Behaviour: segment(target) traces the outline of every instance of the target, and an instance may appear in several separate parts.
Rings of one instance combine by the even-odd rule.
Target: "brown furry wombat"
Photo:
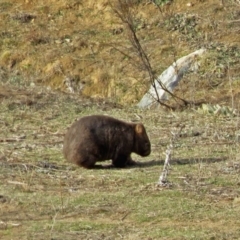
[[[63,151],[65,158],[69,161],[86,168],[93,168],[97,161],[111,160],[114,167],[124,167],[127,165],[131,165],[135,163],[130,156],[132,152],[133,152],[142,156],[148,156],[151,151],[151,145],[143,124],[139,123],[129,123],[118,120],[114,118],[102,115],[93,115],[84,117],[73,123],[67,132],[64,139]]]

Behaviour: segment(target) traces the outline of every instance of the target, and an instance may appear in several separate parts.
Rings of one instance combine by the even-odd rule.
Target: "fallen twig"
[[[14,138],[12,138],[0,139],[0,142],[16,142],[24,140],[26,137],[26,135],[21,135],[23,136],[18,136]]]
[[[27,185],[27,184],[22,182],[16,181],[9,181],[11,180],[7,181],[9,184],[22,185]]]

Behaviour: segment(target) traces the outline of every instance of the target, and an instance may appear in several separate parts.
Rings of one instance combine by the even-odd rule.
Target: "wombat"
[[[135,164],[130,155],[133,152],[141,156],[148,156],[151,152],[151,145],[147,133],[142,123],[128,123],[108,116],[100,115],[90,115],[92,116],[81,117],[78,121],[74,122],[67,132],[64,139],[63,150],[64,155],[67,160],[85,168],[94,168],[96,161],[112,160],[112,165],[119,168]]]

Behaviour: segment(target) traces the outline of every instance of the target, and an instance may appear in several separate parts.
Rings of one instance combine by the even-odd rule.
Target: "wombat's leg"
[[[124,155],[118,155],[114,160],[113,158],[112,163],[115,167],[119,168],[122,168],[126,166],[128,159],[128,157]]]
[[[138,164],[133,160],[131,160],[133,159],[129,156],[127,160],[126,165],[131,166]]]
[[[88,169],[93,168],[94,168],[96,161],[97,161],[95,157],[93,156],[89,156],[84,159],[76,163],[79,165],[83,167]]]

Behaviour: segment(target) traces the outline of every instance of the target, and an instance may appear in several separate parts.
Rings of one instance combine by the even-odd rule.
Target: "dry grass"
[[[164,6],[161,13],[148,1],[136,1],[134,18],[136,22],[137,34],[151,61],[154,71],[158,75],[176,59],[203,46],[207,47],[208,53],[201,63],[201,68],[198,75],[192,73],[185,76],[176,91],[178,95],[192,101],[202,100],[210,103],[227,105],[236,109],[235,114],[221,112],[217,114],[202,112],[194,108],[173,112],[160,109],[142,111],[129,106],[140,98],[148,87],[145,72],[138,66],[134,65],[136,58],[128,41],[124,26],[114,15],[107,1],[91,1],[67,0],[55,1],[11,0],[0,2],[0,77],[1,81],[0,90],[0,239],[86,239],[90,240],[135,239],[151,240],[158,239],[239,239],[240,180],[239,145],[239,58],[240,54],[239,35],[239,6],[234,0],[228,1],[211,0],[207,1],[190,1],[194,4],[188,8],[185,0],[174,1],[172,5]],[[68,126],[77,118],[94,113],[110,115],[128,121],[141,120],[146,126],[152,145],[152,154],[144,160],[134,154],[133,158],[139,162],[139,166],[123,169],[102,169],[86,170],[70,164],[63,159],[62,150],[63,137]],[[157,181],[162,170],[165,157],[164,153],[170,141],[171,129],[185,125],[179,140],[175,144],[171,168],[168,179],[171,184],[164,188],[157,186]],[[50,89],[66,90],[64,83],[68,79],[78,94],[69,94]],[[94,100],[80,95],[95,96]],[[82,84],[85,90],[79,94]],[[108,97],[104,100],[98,100],[99,97]],[[129,54],[124,56],[118,50]]]
[[[56,89],[67,91],[64,81],[67,76],[76,79],[76,85],[84,83],[85,87],[82,91],[85,95],[93,97],[107,97],[120,103],[129,105],[138,101],[143,95],[149,86],[148,74],[143,70],[129,41],[127,29],[111,8],[107,0],[82,2],[78,0],[63,1],[38,2],[21,0],[16,4],[14,0],[0,2],[1,12],[0,64],[1,68],[9,78],[17,74],[27,81],[46,85]],[[238,73],[240,52],[239,37],[239,5],[234,1],[225,1],[223,6],[219,0],[199,1],[191,1],[192,5],[188,6],[189,1],[185,0],[173,1],[170,5],[164,6],[160,12],[156,6],[147,1],[135,1],[133,15],[137,35],[150,60],[155,74],[160,75],[174,60],[204,46],[208,49],[208,54],[200,69],[200,74],[185,76],[177,91],[180,95],[192,101],[192,91],[196,93],[195,100],[204,100],[215,102],[221,97],[221,102],[228,104],[231,98],[229,91],[229,77],[236,83],[234,96],[238,96],[239,90],[239,77]],[[75,93],[80,91],[77,85]],[[111,1],[113,5],[118,1]]]
[[[239,158],[239,120],[237,116],[227,117],[223,115],[202,114],[190,109],[183,112],[170,112],[149,110],[142,112],[138,110],[129,108],[120,108],[110,103],[105,103],[84,99],[80,99],[70,95],[49,91],[40,87],[25,87],[20,91],[13,85],[4,85],[4,94],[1,86],[1,112],[0,157],[1,161],[0,176],[0,203],[0,233],[1,239],[139,239],[236,239],[240,238],[238,210],[240,206],[239,202],[239,173],[240,169]],[[152,155],[144,159],[133,155],[133,159],[140,161],[139,166],[125,169],[111,169],[86,170],[67,163],[62,156],[62,146],[63,136],[67,127],[78,117],[94,113],[108,114],[128,121],[135,120],[140,116],[148,131],[152,144]],[[157,182],[163,166],[164,152],[169,142],[171,129],[184,124],[185,127],[175,146],[169,178],[171,185],[166,188],[157,187]]]

